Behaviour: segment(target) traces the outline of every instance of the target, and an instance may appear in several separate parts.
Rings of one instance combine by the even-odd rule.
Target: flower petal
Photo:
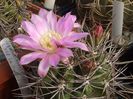
[[[90,33],[84,33],[86,32],[80,33],[71,32],[71,33],[68,37],[64,38],[66,41],[75,41],[85,37],[88,37],[86,36]]]
[[[55,31],[56,24],[57,22],[57,18],[55,14],[54,15],[53,11],[50,11],[47,15],[47,21],[50,26],[51,29]]]
[[[35,49],[43,50],[45,50],[41,48],[41,46],[34,41],[28,36],[21,34],[16,35],[13,39],[13,42],[18,43],[16,44],[22,45],[20,46],[28,49],[37,50]]]
[[[50,68],[49,63],[47,58],[41,60],[38,68],[38,72],[39,76],[43,78],[44,77],[47,75],[49,68]]]
[[[59,55],[64,58],[69,58],[67,57],[73,56],[73,54],[71,50],[66,48],[58,48],[58,52],[57,50],[58,55]]]
[[[75,15],[71,15],[71,12],[69,12],[65,15],[65,19],[71,18],[73,22],[73,24],[76,20],[77,19]]]
[[[40,36],[37,31],[35,27],[36,26],[31,23],[32,22],[26,21],[22,21],[21,27],[28,33],[33,40],[37,41],[37,40]]]
[[[59,19],[59,21],[57,23],[56,27],[56,31],[61,34],[61,35],[65,37],[67,34],[68,33],[72,30],[73,26],[73,24],[68,22],[72,21],[71,22],[73,21],[70,19],[68,20],[70,21],[63,22],[63,20]]]
[[[34,52],[27,54],[22,57],[21,56],[20,63],[22,65],[28,64],[35,60],[39,58],[41,58],[45,57],[44,53]]]
[[[47,21],[41,17],[37,15],[33,14],[32,13],[31,20],[36,27],[37,30],[40,35],[42,35],[47,32],[48,32],[49,28]]]
[[[47,20],[48,24],[50,25],[51,29],[55,30],[56,22],[57,24],[57,17],[53,12],[53,11],[48,12],[48,11],[44,9],[40,9],[39,13],[39,17],[40,15],[43,19]]]
[[[89,49],[88,49],[86,44],[79,42],[74,42],[74,46],[86,51],[89,51]]]
[[[40,9],[39,14],[39,16],[43,17],[42,18],[46,19],[48,12],[48,11],[44,9]]]
[[[89,50],[86,45],[86,44],[79,42],[73,42],[67,41],[66,43],[65,41],[63,45],[66,47],[71,48],[76,48],[76,47],[86,51],[90,51]]]
[[[55,67],[56,65],[57,67],[58,62],[59,64],[60,58],[57,54],[53,54],[49,56],[49,64]]]
[[[74,26],[75,20],[76,20],[76,16],[70,15],[70,13],[68,13],[68,15],[67,13],[65,17],[61,17],[58,21],[56,26],[56,30],[57,32],[62,34],[62,36],[66,37],[64,36],[68,35],[69,32],[71,32]]]

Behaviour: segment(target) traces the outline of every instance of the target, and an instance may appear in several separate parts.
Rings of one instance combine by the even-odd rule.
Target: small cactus
[[[90,47],[90,52],[86,52],[76,49],[74,49],[74,57],[69,59],[69,63],[67,64],[60,63],[59,66],[58,65],[56,69],[50,69],[50,70],[45,78],[42,78],[38,77],[36,73],[34,72],[36,67],[32,69],[33,71],[32,76],[30,75],[32,79],[30,79],[36,82],[29,84],[33,90],[33,95],[30,95],[38,99],[91,99],[119,99],[119,97],[124,99],[131,99],[129,94],[133,94],[133,90],[131,88],[127,87],[125,83],[123,83],[123,79],[132,79],[132,75],[131,77],[125,75],[121,77],[126,68],[124,68],[125,66],[121,68],[117,68],[118,63],[119,64],[126,64],[122,62],[118,62],[120,56],[123,51],[125,46],[121,48],[113,43],[110,39],[110,28],[107,28],[104,32],[103,29],[100,33],[100,36],[96,36],[93,32],[92,33],[94,24],[101,23],[104,27],[110,27],[110,23],[111,15],[110,10],[112,6],[109,5],[113,3],[109,0],[106,0],[106,2],[103,0],[100,1],[92,0],[87,2],[91,4],[89,12],[85,12],[85,18],[81,19],[82,20],[84,24],[82,25],[85,30],[89,29],[91,33],[90,33],[89,37],[83,40],[83,42],[87,43],[88,47],[89,49]],[[81,4],[79,7],[83,7],[85,10],[88,4]],[[79,10],[79,14],[81,12],[82,8]],[[86,2],[88,1],[86,0],[80,0]],[[104,9],[104,7],[108,7],[110,8]],[[87,22],[91,22],[88,26]],[[35,66],[30,66],[33,67]]]
[[[94,42],[95,36],[89,35],[91,36],[84,40],[88,45],[90,49],[90,53],[86,52],[75,49],[74,53],[75,57],[70,59],[69,60],[69,64],[66,65],[61,63],[56,69],[51,69],[47,76],[46,77],[42,79],[38,78],[36,79],[37,83],[32,87],[36,90],[35,91],[34,93],[37,98],[44,99],[95,99],[117,99],[118,96],[125,97],[122,92],[123,91],[117,92],[120,88],[124,88],[125,87],[121,85],[123,84],[117,80],[122,78],[118,76],[123,72],[124,68],[118,69],[116,68],[117,60],[118,60],[123,49],[124,48],[119,48],[110,41],[109,38],[110,33],[106,31],[106,33],[103,32],[104,34],[99,40],[99,42],[95,43]],[[127,80],[127,77],[123,77],[126,78]],[[123,90],[124,92],[124,89],[120,89]],[[128,91],[131,92],[133,91]]]

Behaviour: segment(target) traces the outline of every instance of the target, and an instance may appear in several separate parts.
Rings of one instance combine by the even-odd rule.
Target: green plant
[[[85,41],[90,49],[90,53],[86,52],[76,49],[74,51],[74,58],[69,59],[70,63],[66,65],[62,63],[55,69],[50,70],[47,76],[43,79],[36,76],[36,73],[31,75],[30,75],[32,79],[35,83],[30,83],[29,86],[34,89],[33,93],[35,93],[31,96],[38,98],[45,99],[118,99],[115,97],[119,96],[123,97],[125,99],[131,99],[126,97],[126,95],[133,92],[133,90],[129,89],[122,83],[121,83],[120,79],[128,79],[133,77],[119,77],[119,75],[123,73],[125,69],[124,67],[122,68],[117,68],[116,65],[119,64],[118,60],[124,48],[118,48],[118,46],[113,44],[113,42],[109,39],[110,35],[109,29],[105,30],[102,37],[101,38],[97,38],[92,34],[87,38],[83,40],[84,43]],[[33,66],[33,71],[35,70],[36,66]]]
[[[97,23],[99,23],[103,24],[105,28],[106,28],[106,27],[110,22],[112,19],[112,13],[113,1],[115,0],[77,0],[77,10],[79,17],[80,15],[80,19],[82,22],[85,16],[86,18],[86,24],[88,24],[88,27],[91,28],[92,28],[93,25]],[[133,22],[132,19],[131,15],[132,17],[133,1],[131,0],[121,0],[119,1],[123,1],[125,6],[124,9],[124,30],[127,30],[132,31]]]
[[[127,79],[132,79],[132,76],[127,76],[125,75],[121,77],[120,75],[126,70],[126,65],[124,67],[118,68],[117,65],[121,64],[125,64],[130,63],[128,62],[119,62],[118,60],[126,46],[125,44],[121,47],[120,47],[114,44],[110,39],[110,32],[111,8],[112,6],[107,4],[112,4],[112,2],[111,1],[105,2],[100,3],[100,1],[91,1],[85,0],[89,2],[91,2],[93,6],[91,6],[89,4],[85,4],[81,5],[84,9],[92,9],[87,12],[86,11],[85,15],[80,15],[85,17],[80,17],[82,24],[83,29],[86,31],[90,30],[90,34],[87,38],[82,40],[83,42],[87,43],[88,47],[89,49],[90,47],[90,52],[86,52],[76,49],[74,51],[74,58],[70,58],[68,64],[66,65],[62,63],[60,63],[58,67],[55,69],[51,69],[46,77],[42,79],[42,78],[38,77],[35,71],[37,68],[36,64],[30,64],[33,72],[28,74],[29,78],[32,82],[28,84],[29,85],[25,87],[31,87],[33,90],[33,95],[28,95],[36,98],[47,99],[117,99],[117,97],[123,98],[126,99],[131,99],[129,93],[132,94],[133,90],[133,89],[128,87],[127,84],[123,83],[122,80]],[[106,28],[101,37],[97,38],[93,32],[95,22],[96,23],[102,23],[104,27],[105,28]],[[97,5],[102,4],[104,5],[103,7]],[[83,8],[78,11],[83,11]],[[91,7],[85,7],[89,5]],[[108,8],[105,7],[110,7]]]
[[[24,0],[23,1],[21,0],[1,0],[0,3],[0,38],[2,39],[4,37],[10,36],[14,34],[13,31],[16,30],[18,30],[16,29],[20,26],[20,22],[21,22],[23,18],[27,16],[26,6],[26,2],[28,1]]]

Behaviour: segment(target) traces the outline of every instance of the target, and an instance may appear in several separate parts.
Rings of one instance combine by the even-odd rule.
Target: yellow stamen
[[[61,39],[61,35],[60,34],[53,31],[50,31],[46,33],[40,38],[40,43],[42,47],[47,49],[52,52],[54,52],[56,49],[54,45],[51,41],[52,38],[56,40],[60,40]]]

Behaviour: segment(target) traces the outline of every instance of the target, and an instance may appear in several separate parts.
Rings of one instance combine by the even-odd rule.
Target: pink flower
[[[88,49],[84,43],[78,42],[76,41],[88,35],[88,33],[77,33],[71,30],[75,27],[77,27],[80,25],[77,23],[75,23],[76,19],[77,18],[69,13],[68,13],[63,17],[62,17],[57,20],[57,17],[52,11],[48,12],[46,10],[42,9],[39,11],[39,15],[32,14],[31,19],[30,21],[23,21],[22,23],[22,27],[28,34],[29,35],[19,34],[14,37],[14,42],[20,45],[21,48],[24,49],[32,51],[32,52],[28,54],[23,56],[20,60],[20,64],[23,65],[28,64],[37,59],[41,59],[38,69],[38,73],[40,77],[45,77],[50,67],[56,67],[60,61],[62,61],[73,55],[72,51],[69,49],[74,48],[79,48],[83,50],[88,51]]]

